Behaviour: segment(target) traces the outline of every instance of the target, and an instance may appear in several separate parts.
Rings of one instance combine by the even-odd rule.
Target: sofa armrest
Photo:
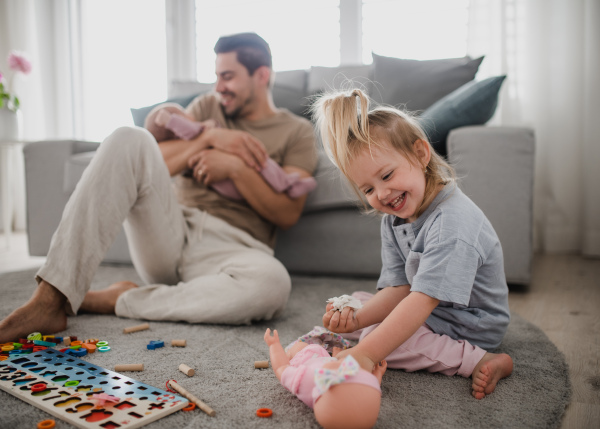
[[[448,160],[455,166],[460,188],[482,209],[492,224],[497,233],[503,248],[506,275],[508,283],[528,284],[530,280],[533,251],[533,188],[535,140],[533,130],[528,128],[472,126],[454,129],[448,136]]]
[[[60,221],[63,210],[71,194],[63,191],[66,161],[74,154],[95,150],[99,143],[73,140],[57,140],[55,141],[41,141],[28,143],[23,148],[25,164],[25,173],[28,240],[30,256],[46,256],[49,246],[50,240]]]

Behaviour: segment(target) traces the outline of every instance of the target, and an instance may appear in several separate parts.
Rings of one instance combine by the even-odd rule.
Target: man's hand
[[[210,146],[225,152],[236,155],[242,159],[249,166],[260,172],[264,166],[268,156],[267,152],[263,144],[257,139],[250,134],[246,132],[238,130],[232,130],[224,128],[212,128],[204,131],[199,138],[207,139]]]
[[[193,174],[194,180],[208,185],[212,183],[224,180],[229,179],[233,171],[245,167],[245,163],[238,156],[215,149],[206,149],[191,156],[188,161],[189,167],[193,169]]]
[[[349,307],[344,308],[341,312],[333,309],[332,310],[333,304],[329,303],[326,308],[326,312],[323,316],[323,326],[333,332],[338,333],[350,333],[360,329],[359,322],[356,316],[357,312],[353,308]]]

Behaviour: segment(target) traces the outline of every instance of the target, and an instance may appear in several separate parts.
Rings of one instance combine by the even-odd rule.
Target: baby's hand
[[[338,333],[351,333],[361,328],[356,317],[356,313],[353,308],[349,307],[344,308],[341,312],[333,309],[329,303],[326,312],[323,317],[323,326],[333,332]]]
[[[265,333],[264,338],[265,343],[269,346],[280,343],[277,330],[273,330],[273,336],[270,335],[271,331],[268,327]]]

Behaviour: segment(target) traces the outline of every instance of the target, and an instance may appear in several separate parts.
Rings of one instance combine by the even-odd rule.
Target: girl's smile
[[[376,210],[402,218],[409,222],[416,220],[416,215],[422,205],[425,195],[426,178],[421,166],[412,164],[406,157],[397,150],[389,146],[381,148],[373,147],[370,152],[367,148],[361,152],[350,162],[348,172],[351,179],[366,198],[369,204]],[[422,161],[425,166],[429,160],[429,153],[417,150],[418,154],[424,157]],[[419,150],[423,146],[419,140],[414,145],[419,145]]]

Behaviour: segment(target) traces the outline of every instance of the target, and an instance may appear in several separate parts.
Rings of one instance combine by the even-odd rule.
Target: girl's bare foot
[[[65,309],[66,297],[49,283],[42,281],[28,302],[15,310],[8,316],[0,322],[0,343],[16,341],[34,332],[39,332],[43,334],[51,334],[62,331],[67,327],[67,315]]]
[[[472,374],[472,394],[477,399],[482,399],[487,395],[493,392],[499,380],[509,376],[513,370],[513,362],[509,355],[503,354],[486,353],[476,366]]]
[[[120,295],[130,289],[138,287],[136,284],[128,281],[122,281],[113,284],[105,289],[97,291],[88,291],[85,296],[83,301],[80,307],[80,311],[89,313],[110,314],[114,314],[117,300]]]

